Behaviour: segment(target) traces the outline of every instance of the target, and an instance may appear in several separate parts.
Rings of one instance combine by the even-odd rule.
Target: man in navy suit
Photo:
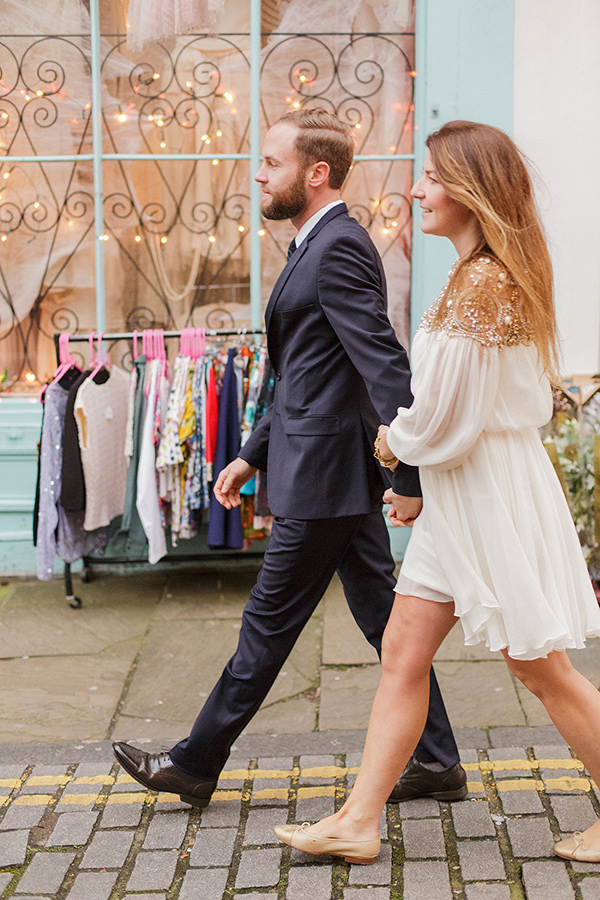
[[[290,219],[298,231],[266,309],[267,348],[276,374],[274,401],[239,454],[219,475],[213,491],[226,509],[240,504],[240,488],[260,469],[268,471],[269,504],[275,519],[264,563],[243,614],[238,647],[200,713],[189,736],[165,754],[147,754],[122,742],[114,744],[116,758],[135,779],[152,789],[179,793],[183,800],[201,808],[208,803],[232,745],[262,703],[298,637],[337,571],[353,616],[369,642],[381,653],[381,639],[393,602],[395,579],[387,529],[382,513],[382,492],[390,486],[372,452],[378,424],[392,421],[398,407],[412,404],[409,363],[387,317],[385,277],[381,259],[366,230],[349,213],[339,193],[352,161],[353,140],[346,125],[326,110],[301,110],[284,116],[266,133],[262,163],[255,177],[262,187],[261,207],[265,219]],[[466,779],[439,689],[432,669],[429,715],[421,741],[389,800],[428,796],[454,801],[466,795]],[[400,463],[392,476],[391,498],[396,520],[410,525],[422,509],[418,470]]]

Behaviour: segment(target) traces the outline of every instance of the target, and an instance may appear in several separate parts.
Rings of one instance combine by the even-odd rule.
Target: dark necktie
[[[288,261],[296,250],[297,249],[296,245],[295,238],[290,242],[287,253],[287,257]]]

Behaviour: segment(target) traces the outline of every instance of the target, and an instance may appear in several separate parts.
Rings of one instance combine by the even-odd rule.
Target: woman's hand
[[[423,502],[422,497],[408,497],[395,494],[391,488],[384,493],[383,502],[391,505],[387,515],[393,525],[397,527],[402,525],[411,527],[422,510]]]

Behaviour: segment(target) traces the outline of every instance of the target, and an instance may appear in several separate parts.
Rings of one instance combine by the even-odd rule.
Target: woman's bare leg
[[[511,659],[504,649],[503,653],[511,670],[530,691],[541,700],[557,729],[583,763],[596,783],[600,786],[600,693],[585,677],[574,668],[566,652],[552,652],[544,659],[524,661]],[[585,832],[588,843],[600,849],[600,819]]]
[[[380,816],[392,789],[418,743],[426,722],[429,698],[429,670],[436,651],[457,620],[452,602],[440,603],[397,594],[394,606],[383,637],[382,656],[382,674],[371,714],[361,768],[351,793],[341,810],[308,829],[311,834],[355,840],[370,840],[378,837]]]

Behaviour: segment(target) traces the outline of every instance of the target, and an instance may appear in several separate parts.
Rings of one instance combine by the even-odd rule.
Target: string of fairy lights
[[[248,158],[245,154],[216,153],[220,140],[229,136],[222,115],[235,119],[241,112],[233,91],[215,87],[206,93],[206,79],[198,84],[191,78],[180,83],[177,79],[178,95],[167,88],[148,97],[148,89],[163,79],[174,82],[170,72],[150,71],[138,76],[138,84],[130,84],[136,99],[119,101],[113,108],[103,108],[103,118],[109,135],[108,121],[112,120],[119,127],[128,127],[133,123],[149,127],[140,129],[148,150],[148,157],[160,162],[160,158],[171,161],[179,154],[186,160],[208,156],[212,167],[218,167],[226,160]],[[2,132],[11,125],[12,113],[0,107],[0,149],[6,158],[0,161],[0,205],[6,203],[8,197],[19,199],[22,193],[20,179],[24,174],[35,194],[33,203],[20,204],[21,214],[18,218],[0,217],[0,244],[5,245],[23,222],[27,210],[46,210],[45,202],[27,171],[28,162],[10,161],[11,151],[21,128],[27,134],[24,117],[26,108],[41,103],[64,101],[71,109],[69,124],[83,126],[78,132],[79,151],[67,157],[69,162],[89,162],[90,154],[85,152],[85,140],[91,141],[91,100],[80,105],[81,113],[72,112],[79,102],[63,89],[64,83],[53,82],[38,90],[7,85],[0,75],[0,105],[10,103],[18,123],[10,140],[2,138]],[[144,231],[151,225],[145,245],[153,260],[155,273],[162,293],[169,301],[181,301],[194,289],[201,258],[220,239],[217,228],[207,230],[204,239],[208,245],[203,252],[199,242],[194,243],[188,279],[179,290],[171,284],[161,251],[168,242],[173,223],[161,234],[157,234],[152,221],[145,221],[141,212],[133,229],[132,240],[138,246],[144,241]],[[298,86],[289,85],[282,101],[292,109],[299,109],[308,101],[314,101],[315,79],[297,66],[291,73]],[[193,155],[182,150],[183,137],[174,139],[169,129],[174,123],[184,131],[196,130],[200,121],[200,112],[194,105],[202,104],[211,125],[199,135],[199,148]],[[380,217],[382,238],[394,236],[407,222],[382,210],[383,198],[371,197],[372,217]],[[417,129],[413,122],[414,103],[394,103],[399,120],[399,131],[406,132]],[[391,160],[397,157],[402,138],[399,133],[399,141],[387,147],[388,155],[371,154],[355,162]],[[61,204],[56,200],[57,214],[53,227],[58,228],[63,218],[68,227],[74,228],[76,224],[68,213],[66,195]],[[361,137],[362,121],[359,116],[351,125],[357,147]],[[239,221],[236,227],[241,240],[249,226]],[[222,74],[215,68],[207,77],[218,83]],[[112,239],[111,231],[107,230],[97,238],[106,243]],[[28,371],[24,376],[27,381],[35,381],[35,375]],[[268,232],[262,226],[256,232],[262,239]],[[29,240],[34,240],[39,232],[32,228]],[[208,98],[212,103],[212,109],[208,109]],[[411,153],[401,158],[412,159]],[[118,129],[111,138],[119,136]],[[413,79],[417,71],[410,71]]]

